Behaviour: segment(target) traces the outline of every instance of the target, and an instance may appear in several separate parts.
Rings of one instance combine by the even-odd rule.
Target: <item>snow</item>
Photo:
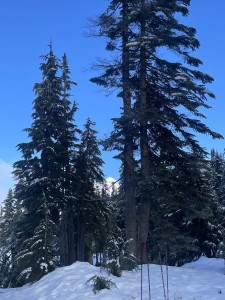
[[[184,4],[178,4],[176,5],[183,8],[187,8],[188,7]]]
[[[9,289],[0,289],[0,300],[51,300],[55,299],[78,300],[96,299],[101,300],[141,300],[141,271],[124,271],[120,278],[110,275],[105,271],[101,269],[84,262],[77,262],[70,266],[60,268],[45,276],[37,282],[31,285],[27,285],[21,288]],[[169,299],[174,299],[191,300],[197,299],[208,300],[220,300],[225,299],[224,260],[220,259],[210,259],[202,257],[195,262],[187,264],[182,267],[169,267],[168,275],[169,283]],[[151,300],[160,300],[165,299],[164,294],[161,268],[157,265],[150,265],[149,269],[151,285]],[[96,275],[107,277],[118,286],[111,290],[102,290],[94,295],[92,288],[91,283],[87,283],[88,279]],[[143,300],[149,300],[148,285],[148,265],[143,265]],[[166,267],[163,265],[164,284],[166,287]]]
[[[120,186],[119,181],[118,181],[115,179],[111,177],[108,177],[106,178],[104,183],[108,194],[110,196],[112,195],[113,191],[118,191]],[[103,184],[96,183],[95,186],[96,190],[100,192],[102,190]]]
[[[185,77],[183,76],[177,76],[173,79],[177,80],[181,80],[186,81],[187,79],[186,75]]]
[[[30,185],[33,185],[39,182],[41,182],[49,179],[47,178],[49,177],[44,177],[40,178],[36,178],[30,182]]]
[[[130,16],[134,16],[138,14],[140,12],[136,11],[131,11],[130,14]]]
[[[140,44],[140,42],[129,42],[131,43],[127,43],[126,46],[129,47],[136,46]]]
[[[175,92],[170,94],[172,95],[170,96],[175,96],[173,97],[179,96],[183,96],[183,93],[179,92]]]
[[[119,182],[114,179],[115,178],[109,177],[107,178],[106,179],[106,184],[107,190],[110,196],[111,194],[112,196],[113,190],[118,191],[120,186]]]

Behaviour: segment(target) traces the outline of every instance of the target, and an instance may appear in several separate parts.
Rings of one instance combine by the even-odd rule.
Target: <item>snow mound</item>
[[[70,300],[87,300],[91,299],[106,300],[141,300],[141,270],[132,272],[124,271],[121,278],[109,276],[107,272],[100,269],[87,263],[81,262],[76,262],[71,266],[60,268],[45,276],[39,281],[29,286],[13,289],[0,289],[0,300],[51,300],[55,299],[59,300],[63,299]],[[176,299],[176,295],[182,296],[182,300],[191,300],[195,299],[210,300],[220,300],[225,299],[224,261],[221,259],[209,259],[202,257],[197,261],[187,264],[180,268],[176,267],[168,267],[168,274],[164,265],[161,270],[160,266],[156,265],[143,265],[143,281],[142,290],[143,294],[142,299],[146,300],[149,299],[149,282],[151,289],[151,299],[156,300],[160,300],[164,299],[164,291],[163,286],[167,287],[167,273],[168,275],[169,299]],[[86,281],[95,275],[107,277],[116,284],[117,288],[110,290],[102,290],[96,294],[93,293],[91,285]],[[166,295],[168,290],[165,290]],[[162,281],[162,274],[164,279]]]
[[[219,259],[215,258],[209,258],[211,259],[201,256],[198,260],[184,265],[182,268],[187,268],[197,270],[206,271],[221,274],[225,274],[225,269],[224,260]]]

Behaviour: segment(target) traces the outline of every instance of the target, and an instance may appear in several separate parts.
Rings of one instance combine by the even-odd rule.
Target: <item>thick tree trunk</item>
[[[148,190],[149,182],[149,170],[150,172],[149,163],[149,148],[148,143],[147,120],[146,116],[147,112],[147,104],[146,81],[147,76],[146,71],[146,46],[143,44],[141,44],[140,53],[140,93],[139,91],[140,99],[140,145],[141,167],[141,191],[140,216],[138,228],[138,256],[140,257],[142,256],[145,263],[146,255],[141,255],[142,249],[146,245],[148,237],[149,227],[150,198]],[[141,38],[145,36],[145,0],[141,0],[141,11],[143,14],[141,21]]]
[[[69,265],[75,262],[76,261],[75,252],[75,237],[74,222],[74,218],[73,211],[71,208],[68,212],[68,259]]]
[[[137,234],[136,225],[136,212],[135,193],[134,170],[133,143],[132,128],[131,105],[130,81],[129,68],[129,48],[126,46],[128,42],[128,1],[123,1],[123,26],[122,41],[123,45],[122,56],[122,67],[123,75],[122,73],[123,89],[123,101],[124,115],[125,121],[123,125],[124,127],[125,134],[124,151],[123,155],[124,159],[123,166],[124,191],[125,195],[125,202],[126,212],[125,216],[126,224],[126,240],[129,241],[128,248],[130,252],[136,255],[136,238]]]
[[[68,259],[68,237],[67,224],[67,220],[66,213],[64,212],[62,212],[60,224],[60,266],[65,266],[69,264]]]
[[[71,264],[75,262],[76,261],[75,250],[75,232],[74,227],[73,210],[67,208],[66,212],[62,213],[60,228],[60,265],[62,266],[66,266]]]
[[[78,220],[77,231],[77,260],[80,261],[84,261],[85,259],[85,226],[81,220]]]

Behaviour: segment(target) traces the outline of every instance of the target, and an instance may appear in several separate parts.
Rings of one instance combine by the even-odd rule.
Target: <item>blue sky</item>
[[[76,121],[81,128],[88,116],[97,123],[96,127],[101,137],[110,132],[112,125],[111,118],[119,115],[120,100],[113,95],[108,97],[96,86],[88,81],[94,74],[88,70],[96,57],[105,56],[104,42],[98,39],[85,37],[84,33],[88,17],[93,17],[102,12],[109,1],[104,0],[84,0],[80,1],[70,0],[8,0],[0,2],[0,36],[1,40],[0,55],[1,59],[0,130],[0,200],[4,198],[9,187],[12,183],[9,175],[12,163],[21,158],[20,154],[16,149],[17,144],[26,140],[26,134],[21,131],[31,125],[32,102],[34,98],[33,87],[35,83],[41,81],[41,74],[39,69],[40,55],[48,53],[48,43],[52,39],[54,52],[60,57],[66,52],[68,57],[72,79],[79,84],[73,91],[74,99],[79,103],[79,109],[76,115]],[[215,80],[208,88],[216,94],[216,99],[209,102],[213,108],[204,112],[207,118],[205,122],[209,127],[225,136],[225,84],[225,40],[224,36],[225,22],[224,12],[225,8],[225,1],[221,0],[210,1],[192,0],[189,17],[184,21],[189,25],[195,27],[202,47],[195,53],[204,63],[201,70],[213,76]],[[103,153],[103,158],[106,162],[105,171],[106,176],[118,177],[119,163],[112,159],[112,153]],[[225,146],[225,141],[215,141],[206,137],[199,137],[200,143],[209,150],[215,148],[222,152]]]

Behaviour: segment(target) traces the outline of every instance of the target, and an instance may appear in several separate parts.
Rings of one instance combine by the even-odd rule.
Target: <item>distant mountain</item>
[[[98,190],[101,194],[101,192],[104,186],[105,188],[107,193],[110,197],[113,193],[117,193],[119,189],[120,186],[119,181],[111,177],[107,177],[109,178],[106,178],[104,183],[102,184],[97,183],[96,186],[96,190]]]

